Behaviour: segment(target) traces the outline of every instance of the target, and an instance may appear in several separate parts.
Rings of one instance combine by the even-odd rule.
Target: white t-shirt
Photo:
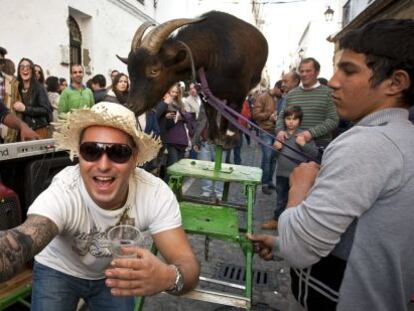
[[[40,194],[30,207],[28,213],[47,217],[57,225],[59,233],[49,244],[46,248],[34,258],[37,262],[64,273],[77,277],[90,280],[104,278],[104,271],[113,258],[106,239],[106,233],[110,228],[119,223],[121,217],[128,220],[122,222],[134,225],[142,231],[149,230],[152,235],[167,230],[179,227],[181,223],[181,217],[178,203],[173,193],[163,181],[140,168],[136,168],[129,181],[129,191],[126,203],[122,208],[115,210],[105,210],[96,205],[89,195],[80,175],[79,165],[67,167],[55,176],[50,186]]]

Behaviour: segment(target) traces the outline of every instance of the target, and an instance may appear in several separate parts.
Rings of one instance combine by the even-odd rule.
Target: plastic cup
[[[131,247],[132,248],[139,247],[142,238],[141,233],[137,228],[131,225],[119,225],[110,229],[107,234],[107,237],[111,245],[112,254],[114,258],[136,258],[136,254],[125,254],[123,249]]]

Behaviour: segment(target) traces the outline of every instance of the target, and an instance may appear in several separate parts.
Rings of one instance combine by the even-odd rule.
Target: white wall
[[[305,52],[304,54],[304,58],[309,57],[313,57],[321,64],[321,69],[319,77],[323,77],[329,80],[333,73],[334,65],[333,67],[334,44],[325,39],[332,33],[328,23],[325,21],[315,21],[311,23],[308,35],[306,39],[303,43]]]
[[[299,40],[294,53],[291,53],[291,66],[297,66],[300,60],[298,53],[300,49],[304,50],[303,58],[312,57],[316,59],[321,65],[320,77],[323,77],[329,80],[334,71],[334,64],[333,60],[334,52],[334,44],[328,41],[327,38],[339,30],[341,26],[341,20],[342,16],[341,12],[338,12],[337,8],[342,0],[338,0],[327,3],[323,1],[308,1],[309,13],[305,19],[309,22],[304,28],[303,26],[302,34]],[[328,6],[328,3],[334,11],[333,21],[326,21],[324,14]]]
[[[8,50],[7,57],[13,60],[17,66],[18,62],[22,57],[26,57],[41,65],[46,72],[60,76],[66,76],[66,71],[64,67],[60,66],[60,50],[59,45],[67,45],[69,41],[69,35],[66,24],[67,12],[67,1],[33,1],[15,0],[13,1],[1,0],[0,39],[0,45]],[[45,14],[47,6],[47,12],[54,12],[51,14]]]
[[[152,1],[145,1],[145,7],[134,0],[60,0],[56,1],[44,0],[34,0],[30,1],[18,0],[0,0],[2,17],[0,21],[0,46],[4,47],[9,51],[7,57],[12,59],[17,64],[22,57],[27,57],[42,66],[46,74],[69,78],[69,65],[61,65],[62,57],[61,49],[68,53],[69,43],[69,32],[67,24],[67,19],[70,12],[78,23],[82,33],[82,49],[89,49],[90,65],[90,75],[86,75],[84,81],[96,74],[100,73],[105,75],[109,82],[109,73],[113,68],[126,72],[126,66],[119,61],[115,55],[127,56],[129,52],[132,38],[138,26],[146,19],[151,19],[149,14],[153,14]]]

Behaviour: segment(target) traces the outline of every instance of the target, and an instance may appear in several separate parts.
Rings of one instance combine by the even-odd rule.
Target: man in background
[[[59,117],[65,118],[67,113],[75,109],[92,107],[94,103],[94,99],[92,91],[83,84],[84,71],[82,66],[78,64],[73,64],[71,67],[71,82],[69,86],[65,88],[60,97],[59,101],[59,105],[58,109]]]
[[[331,96],[331,89],[328,87],[319,83],[317,79],[320,71],[320,64],[313,58],[304,58],[299,65],[300,85],[289,92],[286,98],[285,106],[293,105],[300,106],[303,111],[304,117],[301,126],[305,130],[300,135],[304,137],[307,142],[314,138],[316,144],[321,150],[325,148],[332,139],[332,132],[337,127],[339,119],[333,102]],[[287,134],[283,129],[283,112],[280,113],[276,126],[278,132],[277,139],[283,142],[287,138]]]
[[[92,79],[91,87],[93,92],[94,98],[95,103],[98,103],[104,100],[104,99],[107,94],[106,85],[106,81],[105,77],[101,74],[96,74]]]
[[[272,146],[274,142],[274,138],[273,138],[276,121],[276,104],[277,100],[276,96],[278,95],[280,90],[276,83],[273,88],[261,94],[254,103],[252,111],[252,118],[263,131],[260,132],[260,138],[270,146]],[[262,157],[261,164],[261,168],[263,172],[262,177],[262,192],[267,195],[272,195],[272,189],[275,189],[275,185],[272,182],[276,164],[276,152],[265,146],[261,145]]]

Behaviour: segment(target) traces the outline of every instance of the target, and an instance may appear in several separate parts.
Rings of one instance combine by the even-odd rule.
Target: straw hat
[[[153,136],[137,130],[136,118],[133,112],[122,105],[109,102],[101,102],[90,108],[86,108],[74,110],[68,114],[66,119],[54,123],[55,129],[52,137],[56,139],[57,147],[69,151],[71,160],[75,156],[79,155],[80,134],[85,128],[96,125],[112,127],[120,130],[126,133],[132,137],[138,149],[137,165],[141,165],[151,160],[156,157],[161,146],[161,141]]]

